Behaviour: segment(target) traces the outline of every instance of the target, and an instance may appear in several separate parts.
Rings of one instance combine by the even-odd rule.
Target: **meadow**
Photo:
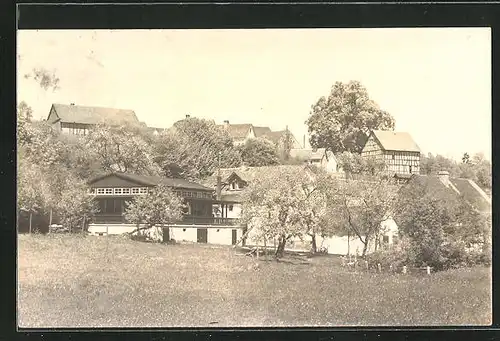
[[[18,326],[26,328],[66,327],[218,327],[333,326],[415,326],[448,325],[489,325],[491,321],[491,268],[481,267],[453,270],[430,274],[392,274],[350,270],[342,267],[338,256],[301,257],[289,255],[279,262],[264,257],[252,258],[231,247],[195,244],[166,245],[133,241],[121,236],[97,237],[70,235],[18,235]]]

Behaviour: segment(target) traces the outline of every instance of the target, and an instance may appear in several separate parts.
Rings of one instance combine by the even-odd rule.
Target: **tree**
[[[52,178],[55,202],[51,203],[59,217],[62,225],[68,228],[70,232],[76,231],[80,227],[83,229],[90,217],[98,211],[96,203],[93,196],[89,195],[89,188],[86,183],[64,168],[61,172]]]
[[[345,84],[341,82],[335,82],[328,97],[322,97],[311,107],[311,111],[306,122],[310,136],[310,143],[312,147],[321,148],[326,148],[335,153],[340,153],[346,151],[356,153],[360,153],[366,141],[370,131],[375,129],[382,130],[394,130],[395,121],[392,116],[388,113],[380,109],[376,103],[369,98],[366,88],[359,81],[351,81]]]
[[[213,174],[219,164],[219,155],[221,167],[235,167],[241,165],[241,158],[239,152],[233,145],[233,141],[227,132],[216,126],[214,122],[202,119],[194,118],[189,118],[176,122],[172,128],[160,135],[155,150],[155,160],[162,169],[164,175],[170,176],[171,165],[175,165],[179,169],[183,170],[182,177],[191,180],[197,180],[202,179]]]
[[[311,247],[312,254],[317,252],[317,247],[316,236],[318,235],[323,238],[331,236],[336,232],[331,223],[334,218],[334,210],[328,197],[331,184],[331,178],[323,171],[319,169],[314,169],[314,177],[307,174],[301,177],[301,181],[297,184],[302,190],[302,198],[301,205],[298,210],[303,227],[306,235],[310,236],[312,244]]]
[[[145,195],[136,196],[131,202],[126,203],[125,215],[125,219],[130,222],[136,224],[136,230],[131,233],[134,233],[146,229],[148,229],[155,225],[164,225],[181,219],[184,206],[182,199],[169,188],[160,183],[159,185],[153,188]],[[141,228],[139,224],[145,224],[145,226]]]
[[[127,125],[117,127],[100,124],[90,131],[83,139],[84,147],[88,152],[87,160],[95,160],[100,165],[100,169],[105,172],[129,172],[144,175],[158,175],[161,171],[160,167],[154,162],[154,153],[153,146],[147,142],[148,137],[143,135],[141,128]]]
[[[305,170],[301,167],[269,167],[269,171],[265,177],[259,178],[252,182],[243,194],[242,221],[248,224],[250,228],[255,229],[257,238],[264,240],[277,238],[278,243],[275,255],[277,259],[283,257],[286,243],[294,236],[304,236],[304,230],[303,219],[300,212],[305,198],[304,193],[301,189],[301,185],[305,176]]]
[[[475,245],[487,246],[488,225],[487,218],[477,211],[463,198],[454,193],[449,189],[411,182],[401,189],[396,204],[397,219],[400,236],[409,240],[409,261],[417,266],[426,265],[432,266],[438,269],[444,269],[464,262],[467,256],[467,250]]]
[[[338,164],[340,168],[344,171],[347,177],[351,177],[363,174],[367,174],[371,175],[382,174],[386,169],[386,165],[383,158],[379,158],[374,156],[362,156],[358,154],[347,152],[343,152],[337,156]]]
[[[241,154],[241,159],[249,166],[254,167],[276,165],[279,163],[279,158],[276,146],[270,141],[266,139],[257,138],[247,140],[245,144],[239,147],[238,149]]]
[[[371,176],[365,175],[356,180],[336,181],[336,185],[332,186],[329,196],[335,207],[336,207],[338,219],[333,222],[338,230],[344,230],[355,235],[363,243],[362,258],[366,255],[371,242],[377,242],[379,234],[381,233],[381,224],[389,218],[391,214],[395,200],[397,191],[397,186],[392,178],[384,176],[382,173]]]

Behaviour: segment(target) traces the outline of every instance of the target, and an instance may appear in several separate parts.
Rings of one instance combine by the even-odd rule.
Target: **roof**
[[[115,172],[106,174],[93,179],[88,183],[91,184],[103,178],[110,176],[114,176],[140,184],[146,186],[156,186],[160,184],[163,184],[169,187],[176,188],[190,189],[194,190],[213,191],[213,188],[209,188],[199,184],[193,182],[178,178],[170,178],[155,176],[148,176],[126,173]]]
[[[320,160],[324,157],[326,153],[326,149],[324,148],[312,149],[308,148],[310,149],[291,149],[290,152],[290,157],[295,158],[302,160]]]
[[[235,139],[243,139],[247,136],[248,132],[252,126],[251,124],[230,124],[226,125],[218,125],[218,127],[221,127],[226,129],[231,137]]]
[[[93,125],[105,122],[111,124],[121,125],[127,123],[140,124],[134,111],[132,110],[109,108],[73,105],[57,104],[53,104],[52,106],[61,122],[87,124],[91,124]]]
[[[220,172],[222,183],[226,183],[233,174],[237,175],[240,179],[248,183],[255,179],[264,177],[268,174],[270,169],[274,169],[278,168],[283,170],[288,169],[305,169],[306,166],[302,165],[278,165],[274,166],[250,167],[245,166],[241,167],[229,168],[221,168]],[[217,171],[213,175],[207,178],[203,182],[203,184],[208,187],[215,187],[217,183]]]
[[[263,136],[264,135],[272,132],[270,128],[268,127],[258,127],[254,126],[254,132],[256,137],[258,138]]]
[[[275,143],[278,143],[283,136],[285,135],[286,131],[287,130],[284,130],[280,131],[271,131],[261,136],[270,140]]]
[[[415,142],[409,133],[405,132],[384,131],[378,130],[374,130],[370,133],[373,134],[378,141],[381,145],[384,150],[399,151],[420,152],[420,148]]]
[[[454,178],[450,177],[449,180],[452,186],[448,187],[435,175],[413,175],[411,181],[426,187],[432,190],[444,199],[449,198],[457,198],[461,196],[474,207],[481,212],[491,212],[491,202],[486,194],[472,180],[459,178]]]

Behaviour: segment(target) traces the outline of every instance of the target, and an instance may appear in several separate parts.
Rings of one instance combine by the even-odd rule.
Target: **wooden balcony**
[[[233,218],[207,217],[201,217],[184,215],[182,219],[174,222],[168,225],[181,225],[186,226],[184,225],[224,226],[237,226],[241,225],[238,220],[239,219]],[[98,224],[115,224],[126,223],[124,217],[119,214],[97,214],[93,217],[92,222]]]

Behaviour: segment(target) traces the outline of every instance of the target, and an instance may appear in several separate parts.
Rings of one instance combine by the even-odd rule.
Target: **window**
[[[228,206],[229,211],[233,211],[233,205],[232,204]]]
[[[130,194],[130,188],[123,188],[123,194]]]
[[[100,195],[105,194],[104,188],[98,188],[97,190],[97,194],[102,194]]]
[[[219,232],[221,230],[219,229],[218,228],[216,232]]]
[[[114,194],[122,194],[122,189],[120,188],[115,188],[114,190]]]
[[[139,194],[139,188],[132,188],[132,194]]]
[[[183,232],[186,232],[186,228],[183,228]]]
[[[95,190],[96,192],[95,188],[90,188],[90,194],[95,194]]]
[[[105,190],[105,194],[110,195],[108,194],[113,194],[113,189],[111,188],[106,188]]]
[[[141,187],[140,190],[140,194],[147,194],[148,190],[149,189],[145,187]]]
[[[383,243],[389,243],[389,236],[385,235],[383,237]]]

